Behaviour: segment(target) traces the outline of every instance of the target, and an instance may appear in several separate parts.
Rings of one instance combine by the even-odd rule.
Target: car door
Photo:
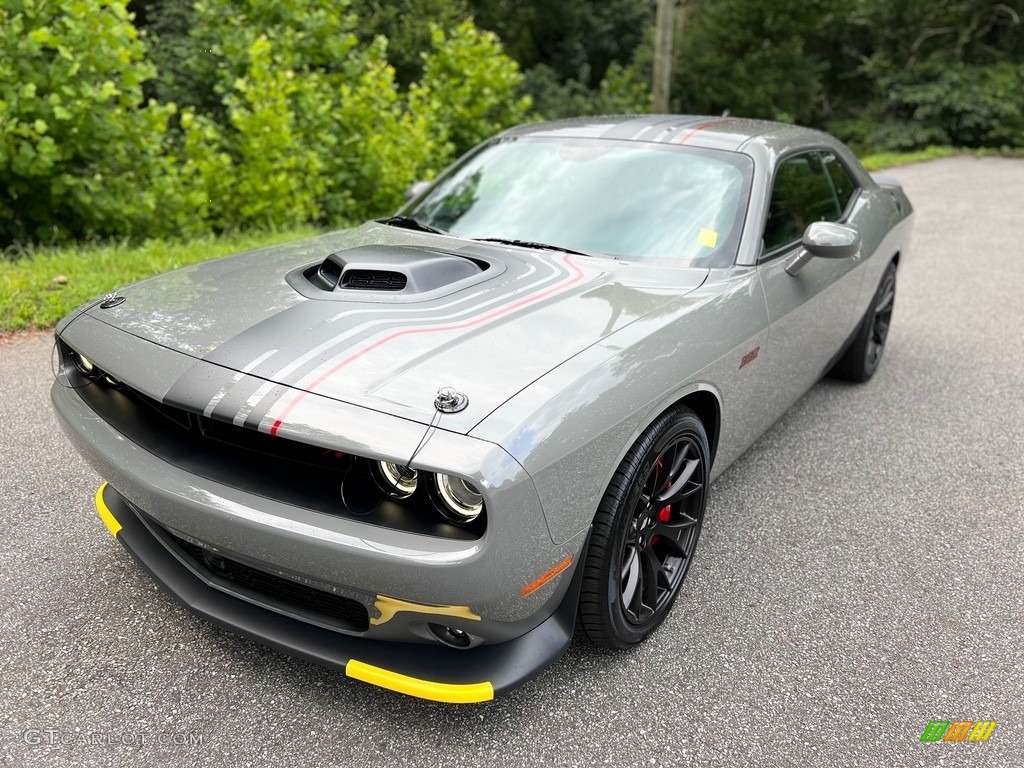
[[[865,257],[862,251],[843,259],[813,258],[793,276],[786,271],[787,266],[802,249],[801,240],[806,227],[816,221],[840,222],[856,227],[850,216],[858,190],[834,153],[823,150],[798,153],[784,158],[777,166],[764,231],[764,247],[758,270],[767,302],[770,326],[764,364],[769,368],[770,395],[780,413],[819,379],[856,326],[858,319],[858,296]]]

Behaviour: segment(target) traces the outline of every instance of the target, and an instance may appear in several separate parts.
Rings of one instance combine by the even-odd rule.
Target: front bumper
[[[182,541],[289,581],[341,595],[362,604],[369,613],[370,627],[330,623],[330,628],[376,640],[403,642],[434,642],[425,623],[436,621],[416,614],[456,616],[442,623],[473,635],[473,644],[500,644],[533,630],[561,604],[571,575],[565,570],[535,590],[530,587],[557,562],[580,560],[585,534],[558,546],[552,543],[536,491],[526,473],[497,446],[439,430],[419,454],[429,472],[460,462],[468,466],[472,456],[465,446],[486,451],[487,471],[496,478],[486,531],[477,539],[462,540],[424,535],[364,521],[357,516],[321,512],[294,500],[264,495],[241,475],[229,483],[196,467],[196,456],[213,465],[219,460],[216,451],[172,441],[158,423],[137,441],[93,410],[80,392],[55,383],[50,391],[60,424],[84,458],[153,526],[152,532],[173,550]],[[334,447],[353,454],[364,445],[350,435],[393,437],[402,421],[310,395],[307,399],[324,408],[324,419],[343,420],[343,426],[320,434],[345,434]],[[397,610],[397,604],[431,606],[442,610]],[[294,479],[282,476],[281,487],[295,487]],[[292,616],[309,622],[307,613]]]
[[[96,495],[97,512],[109,530],[165,590],[194,613],[239,634],[276,649],[343,672],[353,678],[411,696],[447,703],[480,703],[527,682],[560,657],[570,643],[573,632],[582,568],[578,568],[557,610],[539,626],[511,641],[463,650],[418,643],[381,642],[342,634],[282,615],[211,587],[186,567],[152,534],[130,503],[105,482]]]

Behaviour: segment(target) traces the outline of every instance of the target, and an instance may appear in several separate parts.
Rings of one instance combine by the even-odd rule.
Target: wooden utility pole
[[[658,0],[657,9],[652,90],[653,94],[653,112],[658,113],[668,113],[670,109],[670,98],[673,63],[673,38],[676,26],[676,7],[680,6],[680,15],[685,12],[685,0]]]
[[[672,57],[675,7],[675,0],[658,0],[657,9],[654,54],[653,81],[652,85],[653,97],[653,113],[669,113],[669,98],[671,86]]]

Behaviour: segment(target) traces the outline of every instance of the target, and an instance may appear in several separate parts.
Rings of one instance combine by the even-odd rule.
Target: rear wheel
[[[699,419],[689,408],[677,407],[660,416],[643,434],[626,455],[613,478],[595,517],[584,567],[578,624],[594,644],[623,649],[643,641],[664,619],[675,600],[691,564],[702,525],[709,474],[709,452],[707,434]]]
[[[886,269],[872,302],[858,329],[857,334],[852,344],[836,364],[830,373],[836,377],[856,382],[864,382],[871,378],[877,369],[884,351],[890,327],[894,305],[896,286],[896,264],[890,263]]]

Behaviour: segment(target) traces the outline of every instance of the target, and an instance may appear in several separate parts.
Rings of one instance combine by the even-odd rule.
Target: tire
[[[863,318],[852,343],[830,372],[832,376],[854,382],[865,382],[871,378],[877,369],[884,351],[890,327],[896,292],[896,263],[890,263],[884,273],[867,312]]]
[[[641,642],[664,620],[677,596],[691,564],[702,525],[709,479],[710,451],[704,424],[690,409],[679,406],[663,414],[641,435],[620,464],[596,512],[583,570],[578,627],[594,645],[623,649]]]

